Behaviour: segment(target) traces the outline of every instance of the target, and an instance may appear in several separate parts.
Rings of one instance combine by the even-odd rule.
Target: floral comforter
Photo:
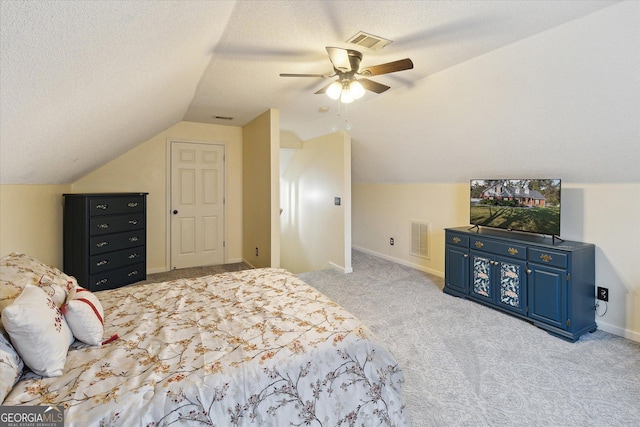
[[[65,424],[71,426],[126,426],[201,425],[230,426],[293,426],[410,425],[409,416],[401,394],[403,375],[395,360],[358,319],[287,271],[280,269],[258,269],[205,277],[129,287],[96,293],[105,309],[105,338],[118,333],[119,339],[98,347],[75,345],[69,350],[63,376],[54,378],[45,378],[30,373],[17,383],[5,401],[4,405],[64,405]]]

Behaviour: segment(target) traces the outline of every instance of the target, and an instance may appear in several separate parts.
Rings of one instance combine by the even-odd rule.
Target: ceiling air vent
[[[350,43],[376,51],[381,49],[390,43],[392,41],[377,36],[360,31],[354,36],[347,40],[347,43]]]

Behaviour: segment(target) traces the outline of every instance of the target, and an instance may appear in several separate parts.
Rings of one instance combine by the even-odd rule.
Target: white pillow
[[[62,375],[69,347],[74,339],[71,331],[64,317],[51,298],[39,287],[27,284],[22,292],[14,302],[2,310],[2,321],[14,347],[25,363],[34,373],[45,376],[58,376]]]
[[[103,323],[104,315],[103,308],[97,297],[93,293],[86,289],[80,287],[76,287],[70,291],[66,304],[62,307],[62,311],[71,330],[76,339],[85,343],[93,345],[101,345],[104,333],[104,327]]]
[[[61,286],[54,281],[50,276],[43,275],[39,282],[36,286],[37,286],[44,290],[50,298],[54,301],[55,305],[59,308],[64,304],[66,300],[68,295],[68,291],[65,287]]]

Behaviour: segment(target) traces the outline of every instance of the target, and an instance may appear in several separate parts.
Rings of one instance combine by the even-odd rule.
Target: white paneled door
[[[180,142],[171,141],[171,225],[171,269],[197,266],[223,264],[224,260],[224,145]]]

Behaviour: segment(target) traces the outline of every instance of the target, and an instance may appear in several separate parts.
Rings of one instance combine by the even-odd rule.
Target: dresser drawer
[[[446,235],[446,244],[458,246],[463,247],[468,247],[469,245],[469,237],[464,235],[447,232]]]
[[[90,255],[94,255],[108,252],[117,251],[122,249],[131,248],[145,244],[145,229],[128,232],[97,236],[90,238],[90,245],[89,247]]]
[[[93,197],[89,199],[89,216],[95,216],[135,212],[144,212],[144,196],[132,195],[133,196],[117,197]]]
[[[568,254],[564,252],[555,251],[551,250],[545,250],[537,248],[530,248],[529,253],[528,260],[533,263],[548,265],[560,268],[566,268],[568,264]]]
[[[113,269],[140,262],[145,260],[146,254],[144,246],[139,246],[135,248],[112,252],[96,255],[91,257],[89,263],[89,273],[92,274]]]
[[[139,263],[113,270],[106,271],[101,273],[90,275],[89,280],[89,290],[93,292],[103,290],[111,289],[146,279],[145,263]]]
[[[501,255],[524,260],[526,257],[527,250],[526,246],[508,243],[504,243],[486,239],[478,238],[471,238],[470,248]]]
[[[97,235],[140,229],[145,227],[144,220],[145,222],[145,217],[143,213],[138,213],[138,214],[92,217],[90,220],[90,235]]]

